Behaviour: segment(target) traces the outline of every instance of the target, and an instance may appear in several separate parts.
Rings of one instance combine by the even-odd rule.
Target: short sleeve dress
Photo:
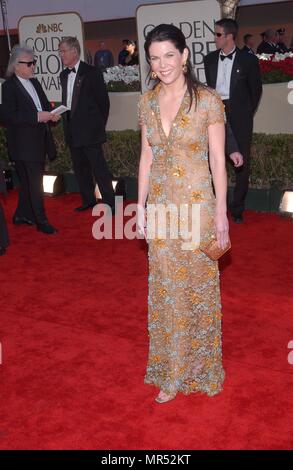
[[[186,249],[182,249],[182,239],[171,237],[168,228],[165,236],[158,235],[149,240],[149,285],[148,312],[149,352],[145,383],[157,385],[165,393],[183,392],[185,394],[200,392],[212,396],[221,391],[224,378],[224,371],[222,366],[221,311],[218,264],[200,251],[198,247]],[[160,85],[142,95],[139,102],[139,115],[140,123],[146,126],[147,138],[153,153],[147,209],[148,219],[151,207],[158,205],[175,207],[190,206],[194,203],[200,205],[200,243],[208,242],[214,235],[214,222],[215,200],[208,160],[208,126],[215,123],[224,123],[224,109],[221,99],[215,91],[204,87],[198,89],[196,103],[189,111],[190,103],[189,95],[187,91],[167,137],[164,132],[161,121],[158,94],[160,89]]]

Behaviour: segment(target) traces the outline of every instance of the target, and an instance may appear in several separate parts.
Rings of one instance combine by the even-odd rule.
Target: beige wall
[[[275,84],[264,85],[263,94],[260,105],[255,117],[254,124],[254,132],[261,132],[269,134],[286,133],[293,133],[293,105],[288,103],[288,95],[290,90],[287,83]],[[111,105],[110,112],[110,116],[108,121],[107,130],[138,129],[137,109],[137,105],[140,93],[109,93]]]

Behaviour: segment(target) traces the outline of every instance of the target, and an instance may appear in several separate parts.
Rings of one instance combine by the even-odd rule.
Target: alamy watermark
[[[289,92],[288,95],[287,99],[289,104],[293,105],[293,90]],[[293,80],[292,80],[288,82],[288,89],[293,89]]]
[[[112,215],[111,208],[105,204],[97,204],[92,211],[92,215],[99,218],[94,222],[92,229],[92,234],[95,239],[121,239],[125,238],[129,240],[146,238],[148,240],[164,240],[169,239],[182,241],[181,248],[184,250],[191,250],[197,248],[200,243],[200,217],[201,207],[199,203],[187,204],[147,204],[147,210],[135,203],[130,203],[124,209],[122,196],[115,196],[115,219]],[[123,220],[125,216],[129,219],[127,221]],[[113,230],[113,218],[115,222]],[[145,220],[145,213],[147,216]]]
[[[293,365],[293,340],[290,340],[288,344],[288,349],[292,349],[291,350],[288,355],[288,363],[291,365]]]

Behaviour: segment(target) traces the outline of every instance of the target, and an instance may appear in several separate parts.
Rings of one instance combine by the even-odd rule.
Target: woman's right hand
[[[218,245],[220,248],[225,249],[229,241],[229,226],[228,219],[226,213],[227,212],[220,212],[220,213],[216,211],[215,218],[216,240],[217,238]]]
[[[147,238],[146,231],[146,211],[145,207],[140,204],[137,204],[137,230],[139,237],[140,238],[144,237],[145,239]]]

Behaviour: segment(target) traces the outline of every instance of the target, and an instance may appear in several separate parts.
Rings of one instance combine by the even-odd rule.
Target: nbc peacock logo
[[[36,29],[36,33],[39,34],[44,34],[52,32],[56,33],[59,32],[63,32],[62,25],[63,27],[62,23],[58,23],[44,24],[41,23],[37,25]]]

